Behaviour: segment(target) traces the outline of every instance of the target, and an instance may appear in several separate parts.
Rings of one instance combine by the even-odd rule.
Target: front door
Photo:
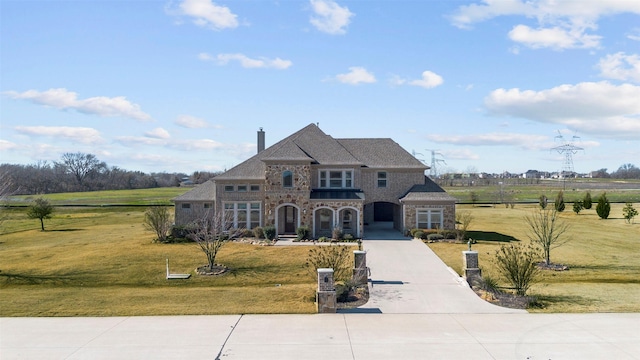
[[[285,234],[295,234],[296,230],[296,208],[292,206],[285,206],[284,208],[285,228],[284,230]]]

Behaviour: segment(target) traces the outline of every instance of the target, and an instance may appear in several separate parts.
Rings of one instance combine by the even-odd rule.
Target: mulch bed
[[[213,268],[211,268],[207,265],[202,266],[197,268],[195,272],[199,275],[212,276],[221,275],[225,273],[229,270],[229,268],[223,265],[219,264],[215,264]]]
[[[337,309],[351,309],[359,307],[367,303],[369,299],[369,291],[368,284],[358,286],[355,291],[350,293],[347,299],[347,301],[343,302],[337,301]]]

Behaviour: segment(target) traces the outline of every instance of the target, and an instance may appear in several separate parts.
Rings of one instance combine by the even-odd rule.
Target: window
[[[214,204],[210,203],[204,203],[204,207],[205,209],[209,209],[213,207],[212,205]]]
[[[183,203],[181,206],[182,209],[189,209],[191,208],[191,204],[189,203]]]
[[[251,185],[250,187],[250,191],[260,191],[260,186],[258,185]]]
[[[236,203],[224,203],[225,214],[225,218],[228,219],[225,228],[252,229],[260,226],[261,212],[261,204],[257,202],[245,203],[247,202],[240,202]]]
[[[237,191],[240,192],[246,192],[247,190],[247,185],[238,185],[237,187]]]
[[[283,187],[287,187],[288,188],[293,187],[293,174],[292,172],[287,170],[283,172]]]
[[[353,188],[353,170],[320,170],[319,173],[319,184],[320,188]]]
[[[443,216],[442,209],[417,209],[417,228],[426,229],[439,229],[443,227]]]
[[[325,208],[320,210],[319,211],[320,226],[320,230],[331,230],[331,220],[332,214],[331,210]]]
[[[353,219],[352,212],[351,210],[345,210],[343,211],[342,222],[342,226],[343,230],[347,231],[348,230],[352,230],[352,223]]]
[[[224,187],[224,191],[227,192],[233,192],[234,190],[234,186],[232,185],[225,185]]]
[[[387,172],[384,172],[380,171],[382,172],[377,172],[377,187],[380,188],[386,188],[387,186]]]

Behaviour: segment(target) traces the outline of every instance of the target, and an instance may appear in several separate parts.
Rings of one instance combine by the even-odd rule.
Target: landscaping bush
[[[586,192],[585,196],[582,203],[585,210],[586,209],[591,209],[592,207],[592,200],[590,192]]]
[[[627,202],[624,207],[623,210],[623,215],[627,223],[633,223],[633,221],[634,217],[638,215],[638,210],[636,210],[631,202]]]
[[[276,230],[274,226],[267,226],[263,228],[264,237],[268,240],[274,240],[276,236]]]
[[[253,233],[254,237],[258,239],[262,239],[265,237],[264,232],[262,227],[257,227],[253,229]]]
[[[352,234],[348,233],[344,235],[343,238],[344,241],[352,241],[354,240],[354,236]]]
[[[541,209],[545,209],[548,203],[548,199],[545,195],[541,195],[539,198],[539,205]]]
[[[321,242],[327,242],[330,240],[327,237],[323,236],[319,238],[318,241]]]
[[[301,226],[296,229],[297,236],[297,240],[307,240],[309,239],[310,231],[308,227],[306,226]]]
[[[423,231],[419,229],[414,229],[417,231],[412,231],[412,237],[415,238],[423,239],[424,233]]]
[[[435,233],[437,234],[430,234],[427,236],[427,240],[432,241],[439,241],[444,239],[444,236],[441,234],[439,234]]]
[[[582,202],[581,201],[577,201],[573,203],[573,211],[577,214],[581,213],[580,212],[584,207]]]
[[[554,205],[557,212],[563,212],[565,209],[565,204],[563,196],[563,191],[559,191],[555,200],[555,201]]]
[[[500,247],[496,254],[496,264],[499,272],[513,287],[518,295],[524,296],[532,284],[536,281],[539,271],[535,260],[539,251],[530,245],[526,247],[520,244],[508,244]]]
[[[351,277],[352,268],[351,265],[351,252],[349,246],[332,245],[328,246],[315,246],[309,250],[306,265],[311,275],[315,278],[317,277],[317,269],[322,268],[330,268],[334,270],[334,279],[336,282],[341,281],[347,282]]]
[[[332,232],[332,239],[337,240],[341,240],[343,235],[342,230],[341,228],[337,227],[335,227]]]

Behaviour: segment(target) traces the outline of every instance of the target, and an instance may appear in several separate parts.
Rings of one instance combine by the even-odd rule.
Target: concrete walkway
[[[487,313],[526,313],[526,311],[503,308],[489,303],[479,298],[468,285],[420,240],[364,240],[363,249],[367,252],[367,265],[371,269],[370,282],[370,295],[369,302],[355,311],[366,313],[424,314],[443,313],[457,314],[472,313],[480,314]],[[459,260],[462,261],[462,253]]]
[[[640,314],[342,314],[320,315],[254,315],[86,318],[0,318],[0,355],[2,359],[215,359],[370,359],[465,359],[554,359],[640,359]]]

